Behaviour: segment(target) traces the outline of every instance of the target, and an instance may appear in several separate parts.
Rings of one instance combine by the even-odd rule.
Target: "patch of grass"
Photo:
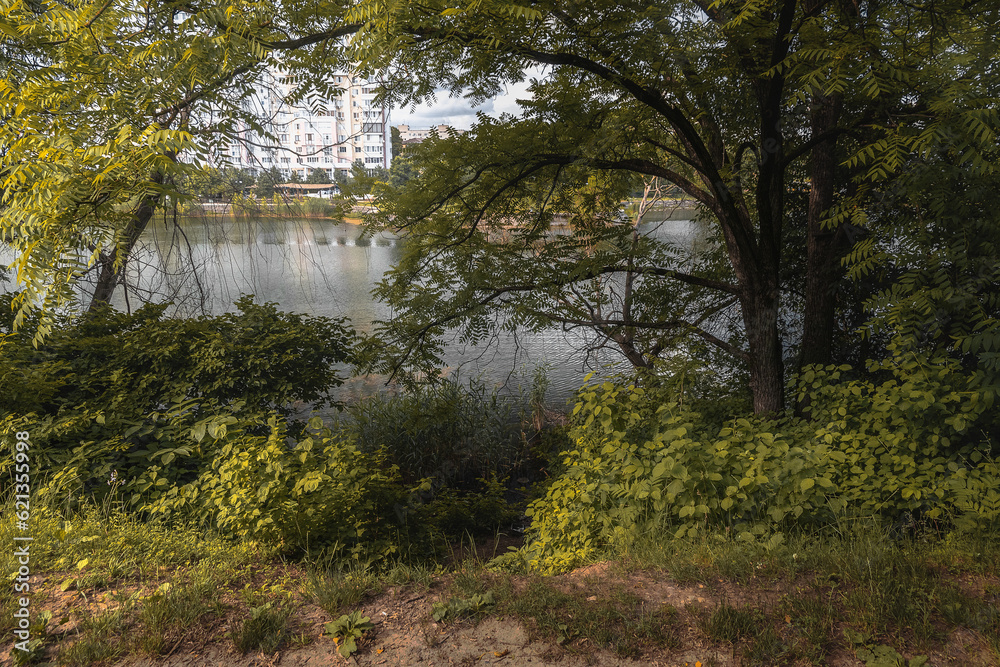
[[[144,599],[137,615],[139,630],[136,642],[138,647],[145,652],[156,655],[173,648],[174,644],[179,644],[206,615],[220,611],[218,581],[196,571],[192,582],[178,585],[164,584],[152,595]]]
[[[134,598],[123,602],[115,609],[96,616],[84,613],[79,622],[77,640],[59,652],[57,663],[66,667],[87,667],[113,661],[126,653],[128,649],[127,643],[123,640],[134,608]]]
[[[764,628],[766,621],[765,615],[761,611],[748,606],[736,607],[723,603],[710,614],[702,615],[701,628],[710,639],[721,642],[734,643],[755,636]]]
[[[413,565],[399,562],[385,570],[381,576],[381,579],[384,584],[390,586],[398,586],[413,585],[426,590],[430,588],[434,574],[434,570],[430,567],[419,565]]]
[[[232,570],[252,562],[272,557],[275,549],[266,549],[253,542],[232,543],[212,533],[192,528],[174,527],[144,520],[134,515],[92,504],[83,506],[78,512],[69,513],[32,498],[32,550],[33,572],[70,571],[76,588],[104,587],[126,579],[139,580],[158,577],[162,571],[209,562],[217,570]],[[0,538],[9,540],[14,530],[13,515],[9,513],[0,518]],[[0,558],[0,565],[13,566],[12,554],[4,553]]]
[[[287,622],[292,610],[288,605],[274,605],[270,602],[258,607],[251,608],[251,617],[244,620],[241,626],[233,632],[232,637],[235,648],[241,653],[246,653],[252,651],[262,651],[268,654],[275,652],[281,645],[285,639],[287,632]]]
[[[311,570],[307,573],[306,593],[312,601],[334,618],[339,617],[347,608],[354,608],[370,593],[376,592],[380,587],[378,579],[373,573],[360,569],[346,572]]]
[[[641,656],[644,646],[653,645],[676,649],[680,642],[676,622],[676,610],[670,607],[647,608],[637,596],[618,590],[609,598],[590,600],[579,594],[564,593],[536,579],[521,594],[511,595],[509,590],[500,595],[503,602],[500,610],[531,622],[544,636],[555,639],[560,644],[567,645],[579,639],[586,638],[597,645],[611,649],[620,657],[635,658]]]
[[[793,649],[785,644],[772,623],[765,623],[749,641],[743,652],[744,664],[750,666],[770,667],[787,664],[794,653]]]
[[[834,641],[834,626],[840,616],[832,592],[828,587],[815,585],[810,590],[802,591],[786,600],[781,609],[794,630],[798,633],[801,640],[798,644],[799,653],[813,664],[822,664],[828,652],[828,648]]]

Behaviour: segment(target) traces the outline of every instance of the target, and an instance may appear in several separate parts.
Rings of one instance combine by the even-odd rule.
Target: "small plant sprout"
[[[376,627],[370,621],[369,617],[361,616],[362,611],[355,611],[350,614],[345,615],[325,625],[325,632],[332,637],[338,648],[338,653],[346,659],[358,650],[357,641],[368,631]]]

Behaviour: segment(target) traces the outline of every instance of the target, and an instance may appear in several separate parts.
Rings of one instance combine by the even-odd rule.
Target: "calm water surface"
[[[130,291],[117,291],[113,304],[120,309],[136,308],[143,300],[175,302],[168,314],[191,315],[221,313],[234,310],[233,303],[241,294],[255,294],[258,301],[276,302],[282,310],[349,319],[358,331],[371,332],[373,320],[392,318],[389,308],[369,296],[372,288],[399,257],[404,239],[385,234],[373,237],[363,236],[361,227],[353,224],[311,219],[272,219],[249,221],[226,219],[185,219],[175,226],[172,221],[156,220],[142,237],[140,247],[128,267]],[[586,338],[583,333],[552,328],[536,334],[501,334],[488,345],[469,346],[450,339],[445,346],[446,373],[505,385],[509,390],[529,389],[534,368],[545,366],[549,382],[547,401],[555,407],[563,406],[591,370],[602,376],[624,368],[621,357],[608,349],[595,357],[585,355]],[[655,235],[694,250],[705,238],[705,227],[689,220],[675,220],[656,223]],[[345,397],[368,394],[384,387],[385,377],[353,378],[342,390]]]

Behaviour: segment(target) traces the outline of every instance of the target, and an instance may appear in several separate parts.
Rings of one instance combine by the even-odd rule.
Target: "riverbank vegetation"
[[[541,375],[534,394],[513,401],[485,388],[447,383],[345,405],[334,420],[311,419],[299,406],[318,403],[342,380],[331,362],[352,362],[354,335],[341,321],[290,315],[245,298],[230,316],[166,321],[159,307],[64,321],[36,350],[30,326],[5,335],[2,418],[5,432],[31,433],[33,561],[46,582],[31,656],[74,665],[95,664],[133,655],[160,656],[220,641],[234,651],[316,650],[330,645],[314,615],[333,620],[411,589],[427,602],[408,612],[411,635],[432,623],[459,625],[497,615],[514,619],[570,653],[591,642],[623,657],[669,656],[692,650],[707,664],[825,664],[836,656],[853,655],[874,666],[881,657],[961,654],[968,664],[988,664],[1000,656],[999,479],[992,389],[957,359],[906,352],[858,371],[845,367],[811,368],[788,389],[808,399],[805,414],[751,415],[744,395],[726,391],[723,377],[685,383],[675,373],[634,383],[607,381],[583,387],[568,422],[546,425]],[[663,586],[655,605],[629,582],[636,578]],[[15,595],[5,592],[5,637],[11,637]],[[9,512],[0,527],[9,540],[16,531]],[[5,476],[15,463],[9,452],[0,463]],[[362,631],[362,650],[378,637]]]
[[[0,240],[13,250],[14,292],[0,302],[0,470],[5,508],[31,504],[27,527],[8,510],[0,518],[0,540],[31,533],[31,642],[14,660],[79,665],[214,649],[213,664],[234,653],[332,649],[374,663],[387,647],[404,646],[391,661],[434,662],[450,633],[474,632],[473,620],[513,618],[564,658],[599,645],[623,658],[723,665],[991,665],[1000,661],[1000,259],[1000,209],[997,205],[996,3],[740,2],[537,2],[526,8],[497,0],[248,6],[226,0],[156,10],[117,2],[11,6],[3,16]],[[396,174],[358,170],[346,194],[376,193],[370,229],[406,234],[397,263],[374,292],[394,315],[363,336],[341,320],[286,313],[245,296],[229,315],[166,320],[164,303],[123,314],[107,307],[153,215],[207,193],[248,189],[244,173],[220,182],[207,166],[251,131],[271,132],[249,106],[265,68],[280,61],[292,78],[291,102],[329,92],[322,76],[348,64],[379,80],[381,100],[410,104],[431,98],[442,85],[480,101],[545,65],[520,116],[480,117],[471,132],[433,138],[407,151]],[[532,331],[554,326],[591,331],[591,349],[618,349],[635,372],[580,387],[571,414],[554,417],[545,410],[543,377],[526,397],[437,380],[446,331],[471,345],[504,330]],[[680,189],[711,229],[695,248],[658,240],[640,214]],[[398,376],[406,390],[340,406],[329,398],[349,370]],[[9,587],[0,591],[2,640],[12,643],[22,599]],[[470,640],[479,657],[527,659],[526,641],[503,648]],[[298,215],[360,204],[349,196],[335,204],[305,198]],[[620,215],[621,202],[640,191],[634,218]],[[572,211],[570,228],[552,233],[555,214]],[[0,556],[8,574],[24,565],[6,548]],[[94,279],[84,304],[76,287],[85,275]],[[250,216],[258,200],[232,195]]]

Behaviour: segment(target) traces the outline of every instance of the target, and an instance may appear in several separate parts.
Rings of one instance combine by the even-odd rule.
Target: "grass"
[[[380,582],[373,573],[358,568],[347,572],[313,570],[309,571],[305,589],[310,599],[333,618],[339,617],[345,610],[354,608],[369,594],[380,590]]]
[[[540,576],[523,583],[523,590],[515,589],[511,576],[466,570],[456,574],[448,589],[460,599],[473,599],[487,595],[495,602],[495,613],[519,618],[532,630],[533,635],[569,648],[585,639],[597,645],[612,650],[620,657],[637,658],[649,647],[678,648],[679,642],[677,610],[669,606],[650,607],[635,595],[622,589],[613,590],[608,595],[592,596],[584,592],[565,592],[547,583]]]
[[[756,635],[764,625],[765,621],[764,614],[759,610],[749,606],[735,607],[723,602],[719,607],[709,614],[705,614],[702,629],[710,639],[720,642],[733,643]]]
[[[669,541],[655,535],[641,536],[605,555],[618,565],[575,589],[555,579],[491,572],[487,561],[471,556],[446,569],[441,563],[395,561],[378,570],[323,561],[283,564],[272,551],[253,544],[234,545],[211,533],[192,529],[170,530],[116,511],[91,508],[71,516],[40,508],[33,523],[33,573],[45,574],[83,604],[55,613],[48,630],[72,616],[77,623],[70,633],[48,634],[37,658],[67,665],[107,665],[132,655],[163,655],[204,643],[231,641],[238,652],[273,652],[316,640],[294,618],[301,605],[314,604],[335,619],[389,587],[418,588],[428,622],[434,597],[455,611],[441,620],[471,622],[485,615],[512,616],[526,625],[533,637],[548,640],[572,652],[599,645],[623,657],[638,658],[695,644],[733,653],[745,665],[828,664],[834,656],[880,654],[914,656],[939,650],[955,630],[962,629],[991,661],[1000,663],[1000,540],[988,533],[966,537],[917,535],[888,539],[872,525],[821,534],[794,536],[772,548],[725,539],[723,535]],[[713,603],[680,609],[644,600],[630,584],[631,572],[697,592]],[[2,592],[4,634],[10,640],[13,594]],[[0,540],[11,539],[11,523],[0,520]],[[477,551],[474,544],[453,553],[450,561]],[[14,567],[7,553],[0,557],[9,568]]]
[[[292,610],[288,605],[274,606],[270,602],[251,609],[251,617],[243,620],[241,626],[231,635],[235,648],[241,653],[247,653],[253,651],[262,651],[267,654],[272,654],[284,643],[287,633],[287,623]]]

